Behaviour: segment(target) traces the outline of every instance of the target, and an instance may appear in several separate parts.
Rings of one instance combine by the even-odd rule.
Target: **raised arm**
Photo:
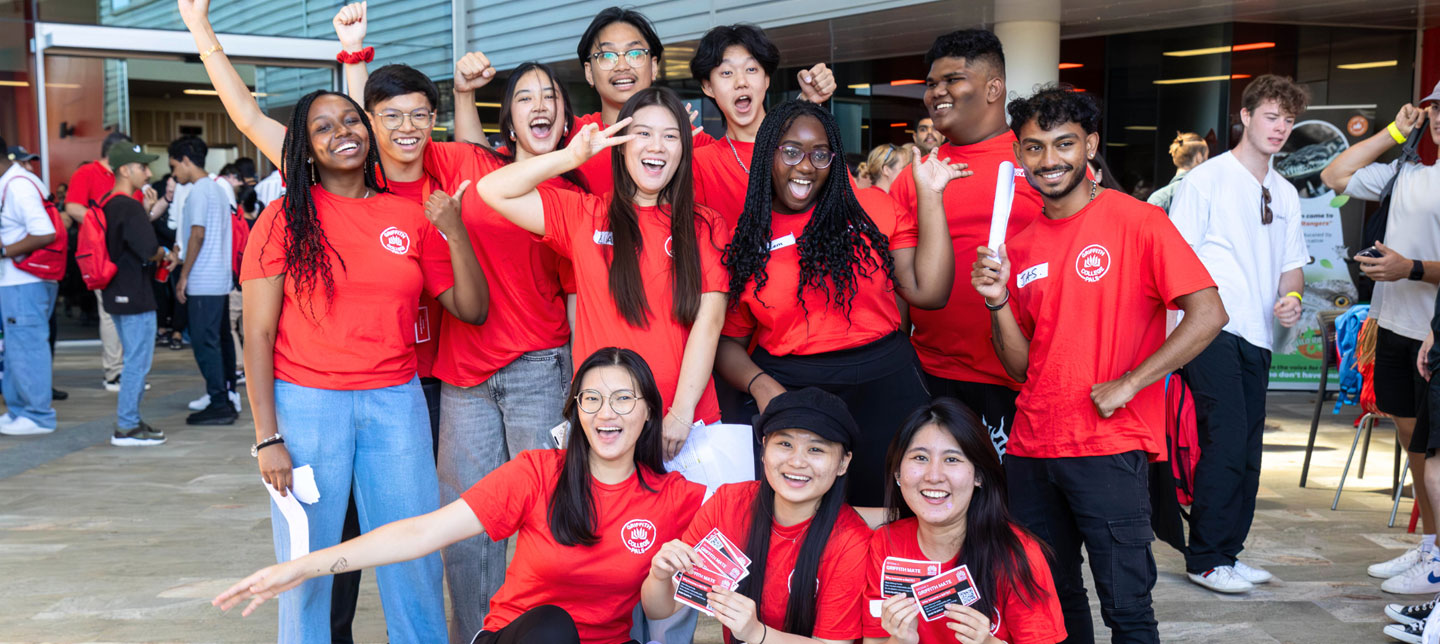
[[[476,190],[485,203],[513,223],[534,234],[542,236],[545,232],[543,206],[537,188],[544,181],[580,167],[584,162],[606,148],[622,144],[632,139],[633,135],[613,136],[631,121],[627,118],[600,132],[597,124],[591,124],[578,131],[566,148],[511,164],[489,173],[477,182]]]
[[[281,153],[285,134],[285,126],[265,115],[222,49],[208,18],[209,0],[177,0],[181,17],[194,39],[207,73],[230,118],[241,132],[268,158],[278,167],[283,166]]]
[[[361,51],[368,28],[366,1],[344,5],[331,20],[343,52],[353,53]],[[360,105],[364,106],[364,89],[368,80],[368,70],[365,61],[346,63],[342,65],[346,84],[347,94]]]
[[[954,250],[944,209],[942,194],[949,182],[972,174],[964,163],[952,164],[938,159],[937,152],[933,151],[922,163],[912,163],[918,202],[918,247],[894,251],[896,291],[910,305],[921,309],[932,310],[944,307],[948,301],[953,287],[955,268]]]
[[[1352,176],[1362,168],[1374,162],[1384,153],[1398,143],[1387,129],[1382,130],[1361,142],[1349,147],[1333,160],[1321,173],[1321,178],[1325,185],[1338,193],[1345,193]],[[1395,126],[1403,136],[1408,136],[1413,129],[1422,122],[1425,113],[1407,102],[1397,113],[1394,122]]]
[[[455,106],[454,123],[456,140],[469,142],[490,148],[489,142],[483,130],[483,125],[475,105],[475,91],[488,84],[496,72],[484,54],[479,52],[468,52],[455,63],[454,86],[454,102]]]

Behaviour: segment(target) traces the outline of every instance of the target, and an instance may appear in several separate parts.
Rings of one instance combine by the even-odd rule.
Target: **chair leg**
[[[1408,450],[1402,450],[1397,432],[1397,439],[1395,447],[1394,460],[1394,471],[1392,477],[1392,482],[1396,489],[1403,487],[1402,476],[1402,451],[1405,455],[1405,468],[1408,469]]]
[[[1350,451],[1338,485],[1332,506],[1332,511],[1337,509],[1339,500],[1343,490],[1343,486],[1352,462],[1362,434],[1365,430],[1365,426],[1371,415],[1367,414],[1362,420],[1361,424],[1356,428]]]
[[[1311,423],[1300,480],[1299,487],[1304,488],[1306,485],[1311,459],[1318,430],[1318,425],[1326,396],[1326,391],[1330,364],[1328,360],[1321,366],[1321,376]]]
[[[1405,466],[1401,471],[1399,480],[1394,495],[1394,500],[1392,505],[1392,509],[1387,527],[1394,527],[1399,505],[1401,500],[1404,485],[1408,471],[1408,466],[1409,458],[1407,453],[1405,460]]]
[[[1364,438],[1361,447],[1361,452],[1358,473],[1359,478],[1364,479],[1369,446],[1372,439],[1374,423],[1372,423],[1366,428]]]

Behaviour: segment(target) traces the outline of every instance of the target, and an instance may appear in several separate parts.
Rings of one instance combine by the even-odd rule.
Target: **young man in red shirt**
[[[997,36],[981,28],[952,32],[938,37],[924,59],[928,69],[923,100],[935,130],[945,138],[939,146],[939,159],[966,164],[973,176],[949,183],[942,198],[957,259],[970,256],[974,248],[987,242],[1000,163],[1014,163],[1013,145],[1015,138],[1005,120],[1006,87],[1004,53]],[[931,395],[956,397],[980,416],[1002,458],[1015,416],[1016,391],[1021,386],[1006,373],[986,340],[990,327],[978,297],[969,289],[955,288],[943,309],[909,311],[914,330],[911,340],[920,359]],[[1022,230],[1040,214],[1041,201],[1017,167],[1006,238]],[[916,193],[912,172],[902,169],[889,191],[900,206],[918,215]],[[966,261],[956,261],[955,283],[964,284]]]
[[[1008,106],[1017,141],[1013,150],[1030,184],[1043,197],[1043,216],[994,252],[982,246],[972,270],[972,284],[990,310],[994,349],[1006,371],[1022,385],[1005,464],[1011,507],[1017,520],[1054,548],[1052,570],[1071,642],[1093,642],[1093,626],[1080,568],[1083,543],[1095,578],[1103,617],[1114,642],[1159,642],[1150,593],[1155,581],[1147,465],[1164,447],[1164,394],[1156,381],[1194,358],[1215,338],[1228,319],[1211,276],[1162,210],[1098,185],[1086,177],[1087,160],[1097,152],[1100,110],[1089,95],[1053,86]],[[1177,308],[1186,313],[1172,335],[1165,336],[1166,309]]]

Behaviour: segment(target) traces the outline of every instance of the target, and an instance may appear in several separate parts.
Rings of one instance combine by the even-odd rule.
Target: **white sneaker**
[[[1432,610],[1430,614],[1426,619],[1424,623],[1420,644],[1440,644],[1440,611],[1436,611]]]
[[[233,390],[228,392],[228,396],[237,414],[242,411],[242,399],[238,392]]]
[[[42,427],[29,418],[23,417],[16,417],[13,421],[0,425],[0,434],[17,436],[24,435],[33,435],[46,434],[54,432],[55,428],[48,428]]]
[[[1401,574],[1385,580],[1380,587],[1383,591],[1395,594],[1434,594],[1440,591],[1440,560],[1431,555],[1427,555],[1422,562],[1417,564]]]
[[[206,409],[210,403],[210,397],[207,393],[188,403],[188,408],[193,411],[200,411]]]
[[[1367,570],[1369,576],[1383,579],[1387,579],[1398,575],[1420,563],[1425,559],[1421,544],[1417,545],[1399,556],[1387,561],[1371,565]]]
[[[1383,633],[1392,638],[1406,644],[1421,644],[1423,635],[1424,625],[1424,621],[1411,624],[1392,624],[1388,625],[1383,628]]]
[[[1233,567],[1238,576],[1255,585],[1264,584],[1273,580],[1273,575],[1269,572],[1261,568],[1245,564],[1237,559]]]
[[[1188,578],[1196,584],[1216,592],[1231,594],[1247,592],[1254,589],[1254,584],[1240,576],[1232,566],[1219,566],[1203,573],[1188,573]]]

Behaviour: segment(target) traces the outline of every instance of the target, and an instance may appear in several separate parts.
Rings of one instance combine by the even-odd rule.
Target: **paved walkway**
[[[116,397],[101,388],[95,348],[62,349],[57,365],[57,386],[72,393],[68,401],[57,404],[62,427],[54,434],[37,437],[0,437],[0,580],[0,642],[273,642],[275,612],[269,605],[250,618],[221,614],[208,600],[238,578],[273,560],[267,499],[247,449],[254,439],[247,412],[235,426],[194,428],[184,426],[185,403],[204,392],[190,352],[159,349],[142,413],[148,422],[165,430],[170,442],[155,448],[114,448],[108,444]],[[1265,473],[1247,560],[1271,569],[1279,580],[1247,596],[1218,596],[1186,582],[1180,556],[1162,544],[1155,548],[1162,574],[1154,594],[1164,642],[1224,642],[1231,644],[1382,642],[1383,605],[1390,600],[1365,573],[1365,565],[1397,554],[1416,539],[1403,531],[1409,500],[1403,500],[1399,528],[1387,529],[1394,430],[1384,424],[1377,430],[1365,479],[1350,478],[1337,512],[1328,509],[1352,436],[1353,407],[1340,416],[1325,415],[1308,490],[1296,487],[1312,395],[1277,392],[1270,397],[1272,421],[1266,436]],[[358,641],[384,642],[383,616],[371,573],[367,572],[354,629]],[[704,617],[697,643],[719,643],[719,627]]]

